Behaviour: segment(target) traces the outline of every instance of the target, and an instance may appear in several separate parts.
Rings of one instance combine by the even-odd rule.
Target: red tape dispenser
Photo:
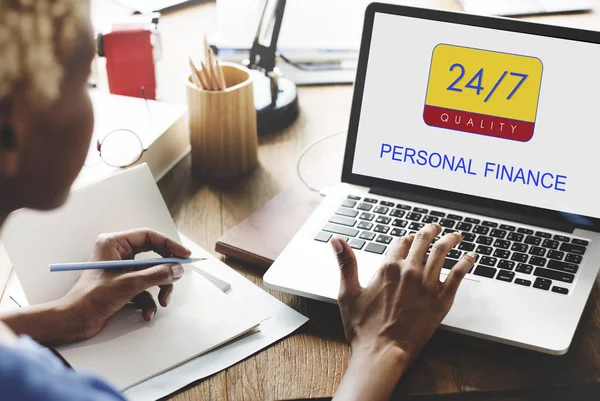
[[[113,94],[136,97],[144,97],[152,100],[156,99],[155,47],[154,42],[158,43],[160,38],[157,29],[159,14],[153,13],[151,23],[144,21],[149,16],[134,16],[130,23],[113,24],[111,32],[98,34],[98,56],[106,58],[106,66],[110,91]]]

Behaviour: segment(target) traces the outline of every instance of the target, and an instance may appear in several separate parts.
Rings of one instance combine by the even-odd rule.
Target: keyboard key
[[[389,244],[392,242],[393,238],[394,237],[383,235],[379,235],[376,240],[376,242],[382,243],[385,244]]]
[[[356,206],[357,202],[353,200],[346,199],[342,204],[341,206],[348,208],[354,208]]]
[[[554,235],[553,239],[564,242],[568,242],[570,241],[569,237],[564,236],[560,235]]]
[[[507,270],[511,270],[514,268],[515,262],[507,260],[500,260],[498,263],[497,267]]]
[[[515,251],[511,257],[511,260],[518,262],[526,262],[528,259],[528,255],[516,252]]]
[[[449,219],[451,219],[459,221],[463,220],[463,217],[459,215],[453,214],[448,214],[447,217]]]
[[[463,237],[463,240],[467,242],[474,242],[476,238],[476,235],[474,234],[464,232],[462,233],[461,233]]]
[[[432,211],[431,210],[430,215],[438,217],[444,217],[445,215],[445,213],[438,211]]]
[[[403,229],[393,228],[391,232],[390,231],[390,235],[394,236],[401,237],[405,235],[406,235],[407,231]]]
[[[363,240],[362,240],[354,238],[349,241],[349,243],[350,247],[354,249],[361,250],[364,246],[366,242]]]
[[[477,226],[473,229],[473,233],[477,234],[486,235],[488,234],[490,228],[481,226]]]
[[[563,287],[553,286],[552,288],[552,292],[555,292],[561,294],[568,294],[568,289]]]
[[[517,228],[511,225],[501,224],[499,227],[500,229],[508,231],[515,231],[516,229]]]
[[[472,251],[475,249],[476,245],[472,243],[468,242],[461,242],[463,243],[459,244],[457,248],[460,250],[468,251]]]
[[[550,250],[547,255],[548,258],[558,260],[562,260],[565,254],[564,252],[560,251]]]
[[[520,242],[523,241],[524,237],[524,235],[519,233],[515,233],[511,232],[512,233],[509,233],[506,239],[512,241]]]
[[[477,238],[476,243],[478,244],[487,245],[491,245],[493,242],[493,238],[482,235],[481,235]]]
[[[529,251],[529,254],[536,256],[545,256],[546,250],[546,249],[540,247],[532,246]]]
[[[545,258],[535,256],[531,256],[528,263],[537,266],[545,266],[547,259]]]
[[[350,237],[355,237],[359,234],[359,230],[352,228],[342,226],[335,224],[325,224],[325,225],[322,230],[325,231],[336,234],[338,234]]]
[[[402,218],[405,214],[406,212],[402,210],[396,209],[395,209],[391,211],[390,216],[394,217],[398,217]]]
[[[507,232],[502,230],[497,229],[492,229],[489,235],[491,236],[491,237],[503,239],[506,236]]]
[[[372,221],[375,217],[375,215],[368,213],[362,213],[359,218],[362,220]]]
[[[371,242],[369,243],[368,243],[364,250],[368,252],[379,254],[383,254],[386,250],[386,246],[381,244]]]
[[[413,208],[413,211],[417,213],[426,214],[428,213],[428,210],[423,208],[422,208],[417,207]]]
[[[517,272],[525,274],[531,274],[531,273],[533,270],[533,266],[528,264],[520,263],[517,265],[516,272]]]
[[[367,231],[363,231],[359,236],[360,240],[361,239],[372,241],[376,236],[376,234],[372,232]]]
[[[440,220],[438,219],[440,218],[428,215],[423,217],[422,222],[428,224],[432,223],[436,223]]]
[[[364,201],[370,203],[374,204],[378,203],[378,200],[377,199],[369,198],[365,198]]]
[[[542,242],[542,247],[552,249],[557,249],[559,245],[559,242],[554,240],[546,239]]]
[[[533,235],[534,231],[530,229],[523,228],[518,228],[516,232],[528,235]]]
[[[328,242],[332,236],[332,234],[324,232],[319,232],[314,239],[317,241],[322,242]]]
[[[390,228],[389,226],[379,224],[378,226],[377,224],[373,230],[373,231],[379,233],[386,234],[389,232]]]
[[[452,228],[454,227],[456,223],[454,220],[446,219],[441,219],[439,223],[440,225],[441,226],[447,228]]]
[[[414,221],[418,221],[421,219],[422,215],[418,213],[417,213],[412,212],[407,214],[406,219],[412,220]]]
[[[373,227],[373,223],[363,221],[359,223],[357,227],[359,229],[365,230],[369,230]]]
[[[408,229],[411,230],[417,231],[424,227],[425,225],[426,224],[413,222],[409,225]]]
[[[473,225],[468,223],[462,222],[461,222],[456,225],[456,229],[460,231],[469,231],[472,229]]]
[[[405,226],[409,223],[405,220],[395,219],[392,224],[393,226],[398,227],[402,227],[400,228],[407,227]]]
[[[572,273],[573,274],[577,273],[579,266],[575,264],[557,261],[555,260],[550,260],[548,263],[548,268],[568,273]]]
[[[445,228],[441,234],[441,236],[443,236],[447,234],[452,234],[457,232],[457,230],[452,229],[448,229],[448,227],[446,230]]]
[[[548,290],[550,287],[552,283],[552,281],[547,279],[539,278],[537,278],[534,283],[533,286],[535,288],[544,290]]]
[[[463,253],[455,249],[453,249],[448,253],[448,257],[454,259],[459,259],[461,256],[462,254]]]
[[[360,200],[361,198],[361,197],[353,195],[348,195],[347,198],[351,200]]]
[[[480,220],[478,219],[468,217],[466,218],[465,218],[464,222],[474,224],[480,224]]]
[[[567,254],[566,258],[565,256],[565,261],[571,263],[580,264],[582,260],[582,256],[573,254]]]
[[[584,246],[585,247],[589,245],[589,242],[585,240],[577,239],[573,238],[571,242],[576,245]]]
[[[526,253],[529,247],[530,246],[520,243],[516,243],[512,245],[511,250],[512,251],[524,253]]]
[[[382,214],[384,215],[388,213],[389,209],[390,208],[382,206],[378,206],[374,208],[373,212],[378,214]]]
[[[486,256],[482,256],[479,262],[482,265],[491,266],[491,267],[495,266],[497,262],[497,258]]]
[[[543,238],[550,238],[553,236],[549,233],[540,231],[537,231],[535,234],[535,236]]]
[[[354,218],[358,215],[358,211],[351,209],[340,207],[340,209],[339,207],[335,213],[335,214],[348,217]]]
[[[347,242],[349,241],[349,237],[341,235],[334,235],[333,238],[338,238],[342,239],[342,240]]]
[[[476,237],[478,237],[474,234],[468,233],[461,233],[461,234],[463,237],[463,241],[470,242],[474,242]]]
[[[364,211],[369,211],[371,210],[373,206],[370,204],[366,203],[362,203],[358,205],[357,209]]]
[[[566,243],[562,243],[559,250],[579,255],[583,255],[585,253],[586,249],[585,247],[577,245]]]
[[[381,201],[380,203],[382,206],[391,207],[393,208],[395,205],[394,203],[386,201]]]
[[[505,240],[504,240],[499,239],[494,242],[493,246],[498,248],[505,249],[509,249],[510,245],[510,242]]]
[[[452,269],[454,266],[458,261],[459,260],[447,258],[444,261],[442,268],[445,269]]]
[[[532,245],[536,245],[536,246],[540,245],[541,241],[541,237],[527,236],[524,242],[527,244]]]
[[[490,267],[479,265],[475,268],[475,269],[473,274],[489,278],[493,278],[495,276],[497,269]]]
[[[491,255],[493,250],[491,247],[483,246],[484,245],[480,245],[476,248],[475,252],[476,254],[485,255]]]
[[[512,282],[513,279],[515,275],[515,273],[511,271],[503,270],[499,270],[498,275],[497,273],[496,279],[499,280],[507,282]]]
[[[539,267],[534,270],[533,275],[540,277],[568,283],[572,283],[575,277],[575,276],[571,274],[549,269]]]
[[[514,283],[520,285],[527,286],[531,286],[531,281],[519,278],[515,279]]]
[[[510,251],[501,249],[496,249],[494,252],[493,256],[496,257],[503,259],[505,259],[509,258],[510,254]]]
[[[484,226],[489,227],[496,228],[498,227],[498,223],[489,221],[483,221],[481,224]]]
[[[406,210],[410,210],[411,208],[410,206],[402,204],[397,204],[396,207],[398,209]]]
[[[348,226],[353,228],[357,221],[354,219],[336,215],[335,215],[330,218],[329,222],[333,223]]]
[[[385,224],[389,224],[391,220],[391,218],[386,216],[380,216],[376,218],[376,223]]]

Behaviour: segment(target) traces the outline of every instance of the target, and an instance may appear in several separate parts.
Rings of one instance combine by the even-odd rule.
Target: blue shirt
[[[68,401],[72,400],[83,401],[125,401],[122,395],[105,382],[91,375],[76,372],[68,368],[50,351],[42,347],[25,335],[18,339],[17,343],[9,346],[0,346],[0,400],[13,401]]]

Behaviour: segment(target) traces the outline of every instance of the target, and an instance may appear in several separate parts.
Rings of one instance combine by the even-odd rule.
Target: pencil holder
[[[256,115],[254,100],[252,80],[249,70],[241,66],[231,63],[221,63],[227,88],[222,91],[210,91],[199,88],[194,85],[189,75],[186,85],[188,107],[192,162],[192,170],[195,175],[210,178],[225,178],[234,177],[249,171],[256,167],[258,163],[258,145]]]

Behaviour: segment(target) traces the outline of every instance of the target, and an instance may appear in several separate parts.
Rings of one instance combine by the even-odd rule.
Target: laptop
[[[592,10],[596,4],[595,0],[460,0],[461,5],[466,12],[475,14],[505,16],[529,15],[544,14],[576,12],[580,12]]]
[[[367,7],[342,173],[342,182],[328,190],[326,197],[263,277],[267,287],[335,304],[339,286],[339,270],[328,240],[337,235],[348,241],[358,257],[360,283],[365,287],[381,264],[392,239],[416,232],[427,223],[440,223],[445,233],[459,231],[465,239],[445,260],[441,281],[464,252],[475,251],[479,258],[461,285],[451,310],[441,325],[445,329],[551,354],[566,354],[597,275],[600,262],[600,186],[598,182],[597,141],[600,82],[600,33],[489,17],[374,3]]]

